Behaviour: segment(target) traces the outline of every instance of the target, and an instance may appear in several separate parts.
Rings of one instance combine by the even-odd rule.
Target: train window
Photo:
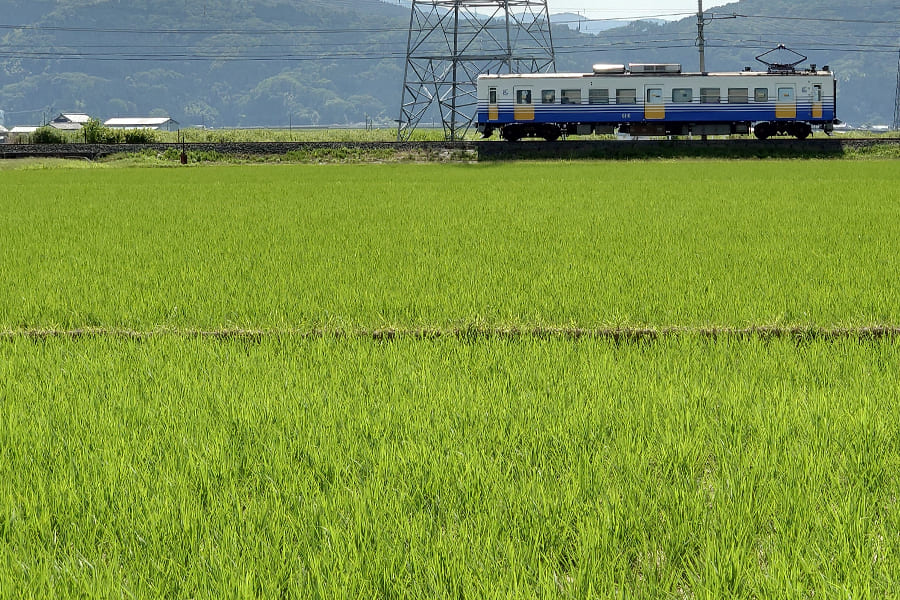
[[[616,89],[616,104],[636,104],[637,102],[636,89]]]
[[[677,88],[673,89],[672,96],[672,101],[675,103],[691,103],[693,100],[693,90],[690,88]]]
[[[589,94],[589,104],[609,104],[609,89],[590,89]]]
[[[769,96],[769,92],[767,88],[756,88],[754,98],[756,102],[768,102]]]
[[[562,104],[581,104],[581,99],[582,93],[580,89],[565,89],[561,91],[561,100]]]
[[[821,102],[822,100],[822,86],[820,85],[814,85],[814,101],[817,102]]]
[[[531,90],[524,89],[520,89],[516,91],[516,100],[517,104],[529,105],[532,103],[531,98]]]
[[[490,88],[489,91],[489,103],[492,104],[497,104],[497,88]]]
[[[745,88],[728,88],[728,104],[747,104],[749,101],[749,89]]]
[[[720,94],[721,92],[719,88],[700,88],[700,102],[703,104],[716,103],[720,103]]]
[[[556,97],[556,90],[542,90],[541,95],[541,100],[543,104],[551,104],[555,103]]]

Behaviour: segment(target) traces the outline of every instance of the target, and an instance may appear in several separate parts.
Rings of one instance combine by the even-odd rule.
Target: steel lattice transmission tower
[[[463,138],[473,124],[477,102],[475,83],[478,75],[484,73],[518,73],[555,71],[555,61],[547,0],[413,0],[412,5],[398,135],[400,141],[407,140],[423,118],[439,114],[446,139],[453,141]]]

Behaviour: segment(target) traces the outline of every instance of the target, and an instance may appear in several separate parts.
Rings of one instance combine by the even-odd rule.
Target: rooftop
[[[72,123],[83,124],[88,122],[91,118],[89,115],[82,113],[62,113],[54,119],[53,118],[53,122],[58,123],[64,123],[62,122]]]
[[[165,125],[177,124],[178,123],[169,117],[119,117],[109,119],[103,123],[108,127],[131,128],[156,128]]]

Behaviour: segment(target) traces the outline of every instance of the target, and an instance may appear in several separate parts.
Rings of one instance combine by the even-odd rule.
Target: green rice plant
[[[900,435],[898,405],[900,347],[895,342],[663,339],[649,343],[527,338],[460,343],[459,339],[381,341],[280,336],[222,341],[173,335],[136,341],[108,336],[38,341],[20,336],[0,343],[0,597],[380,597],[443,598],[894,597],[900,568]]]
[[[275,330],[483,327],[633,327],[864,326],[900,324],[898,260],[900,209],[894,199],[899,174],[892,161],[812,161],[754,162],[674,161],[670,162],[531,163],[478,165],[261,165],[207,168],[7,171],[0,193],[0,227],[4,232],[4,259],[0,264],[0,329],[105,327],[150,330],[160,326],[215,329],[235,327]]]
[[[167,169],[21,170],[4,172],[0,195],[3,259],[0,263],[0,597],[673,598],[895,597],[900,569],[900,448],[898,310],[898,172],[893,161],[707,161],[411,165],[247,165]]]

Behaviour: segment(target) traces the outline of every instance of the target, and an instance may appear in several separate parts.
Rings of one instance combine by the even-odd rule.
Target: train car
[[[505,140],[514,141],[531,137],[555,140],[564,135],[610,134],[617,131],[635,136],[670,136],[755,134],[759,140],[782,134],[805,140],[817,127],[830,134],[836,123],[836,78],[828,66],[818,70],[814,64],[807,70],[753,71],[722,73],[684,73],[679,64],[643,64],[613,65],[597,64],[591,73],[482,75],[477,80],[477,129],[486,138],[498,131]]]

